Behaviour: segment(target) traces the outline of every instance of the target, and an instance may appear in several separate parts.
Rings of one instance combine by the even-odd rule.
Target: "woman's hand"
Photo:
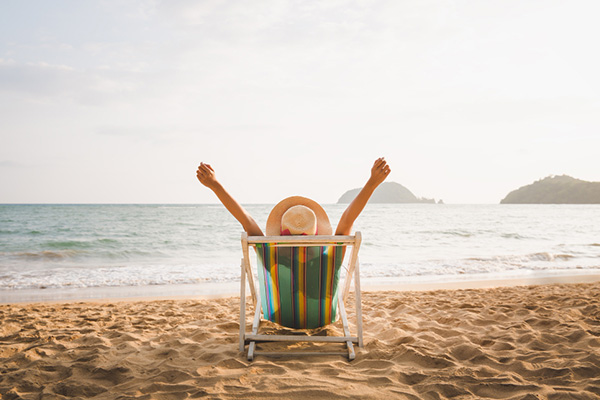
[[[201,183],[211,189],[215,187],[218,183],[215,172],[212,167],[208,164],[201,162],[201,163],[197,170],[197,177],[200,182]]]
[[[376,160],[371,170],[371,175],[370,179],[371,183],[377,186],[383,182],[387,177],[391,171],[391,169],[383,157]]]

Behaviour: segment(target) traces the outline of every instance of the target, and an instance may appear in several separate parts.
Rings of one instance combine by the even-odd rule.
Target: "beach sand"
[[[0,305],[0,399],[52,399],[75,398],[113,399],[260,398],[295,399],[447,399],[596,399],[600,398],[600,282],[580,284],[559,284],[478,289],[422,291],[417,292],[381,291],[363,293],[365,347],[357,350],[357,359],[351,362],[340,356],[273,358],[259,356],[251,363],[238,350],[239,298],[142,301],[138,300]],[[341,327],[337,324],[325,330],[340,333]],[[352,302],[348,305],[351,322],[354,317]]]

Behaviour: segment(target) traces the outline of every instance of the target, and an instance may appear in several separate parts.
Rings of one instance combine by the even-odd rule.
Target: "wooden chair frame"
[[[244,353],[246,344],[248,344],[247,358],[251,361],[255,355],[285,356],[294,355],[347,355],[349,360],[355,359],[354,343],[363,348],[363,336],[360,277],[358,253],[362,239],[361,232],[356,232],[354,236],[249,236],[244,232],[242,238],[243,257],[241,262],[240,319],[239,350]],[[259,327],[262,320],[260,294],[253,273],[249,248],[266,243],[281,247],[345,245],[353,248],[349,259],[348,270],[341,295],[338,299],[339,312],[345,336],[274,335],[258,334]],[[328,352],[276,352],[256,351],[256,342],[313,342],[346,343],[347,352],[332,353]],[[357,336],[351,336],[345,306],[352,281],[354,282],[356,321]],[[247,333],[246,308],[246,281],[250,289],[250,292],[255,311],[250,333]]]

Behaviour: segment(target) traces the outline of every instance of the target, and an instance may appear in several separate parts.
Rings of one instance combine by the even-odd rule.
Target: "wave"
[[[201,267],[190,265],[177,266],[156,264],[156,265],[121,266],[86,268],[66,268],[56,267],[44,270],[34,270],[18,273],[0,274],[0,290],[43,289],[101,287],[143,286],[166,285],[193,284],[211,282],[233,282],[239,279],[237,271],[223,271],[215,277],[208,276],[210,269],[215,269],[215,265]]]
[[[524,256],[526,260],[539,261],[566,261],[576,257],[569,254],[555,254],[544,252],[539,253],[535,253]]]
[[[158,206],[155,208],[162,209],[198,209],[202,207],[203,206],[193,205],[184,205],[180,206],[176,205],[165,205],[163,206]],[[221,206],[216,206],[219,207]],[[204,207],[207,208],[209,207]],[[212,207],[215,208],[217,207]]]
[[[102,258],[61,260],[79,254],[73,250],[54,252],[50,251],[13,253],[23,257],[19,262],[4,266],[0,263],[0,290],[25,289],[101,287],[188,284],[207,282],[239,282],[239,268],[237,263],[209,257],[199,260],[174,260],[168,254],[160,260],[156,257],[147,258],[145,263],[132,262],[122,259],[109,260]],[[600,268],[597,262],[593,265],[569,262],[575,257],[569,254],[554,254],[542,252],[522,255],[452,259],[442,259],[419,261],[386,261],[364,262],[361,269],[361,277],[369,278],[428,277],[454,275],[466,276],[475,274],[496,273],[504,273],[512,271],[543,271]],[[131,260],[139,260],[135,256]]]
[[[6,257],[10,257],[23,258],[31,260],[53,260],[64,259],[72,257],[80,253],[78,251],[74,250],[52,251],[48,250],[43,251],[35,252],[0,252],[0,256]]]
[[[163,259],[172,256],[172,254],[155,249],[146,249],[148,250],[125,248],[113,249],[103,248],[99,249],[79,248],[71,248],[67,249],[60,249],[33,251],[0,252],[0,268],[3,264],[3,261],[9,260],[25,262],[31,262],[38,261],[40,262],[49,261],[61,262],[68,261],[72,263],[77,262],[72,266],[77,268],[81,267],[84,268],[96,262],[107,262],[112,263],[122,261],[120,262],[142,259]]]
[[[575,258],[575,256],[570,254],[555,254],[547,252],[537,252],[539,253],[534,253],[523,255],[497,256],[498,257],[477,257],[467,258],[467,260],[475,261],[490,262],[496,262],[500,261],[505,262],[517,262],[540,261],[545,261],[549,262],[556,261],[566,261]]]
[[[441,233],[448,235],[463,237],[467,238],[473,236],[473,234],[468,232],[462,231],[444,231]]]
[[[44,245],[51,248],[62,249],[80,249],[94,247],[90,242],[83,241],[69,240],[67,241],[50,241],[45,243]]]
[[[502,239],[503,238],[510,239],[526,239],[526,237],[516,233],[503,233],[505,234],[501,234]]]
[[[108,245],[114,246],[112,245],[118,245],[119,241],[115,239],[103,238],[102,239],[90,240],[75,240],[53,241],[48,241],[42,244],[42,247],[48,247],[54,249],[90,249],[98,247],[102,248]]]

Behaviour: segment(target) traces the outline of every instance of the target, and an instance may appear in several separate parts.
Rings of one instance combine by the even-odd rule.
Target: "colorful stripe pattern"
[[[339,277],[344,253],[343,246],[279,247],[268,244],[257,244],[256,249],[258,261],[258,274],[260,286],[263,315],[265,319],[287,327],[299,329],[310,329],[324,326],[336,321],[337,314],[338,290]]]

